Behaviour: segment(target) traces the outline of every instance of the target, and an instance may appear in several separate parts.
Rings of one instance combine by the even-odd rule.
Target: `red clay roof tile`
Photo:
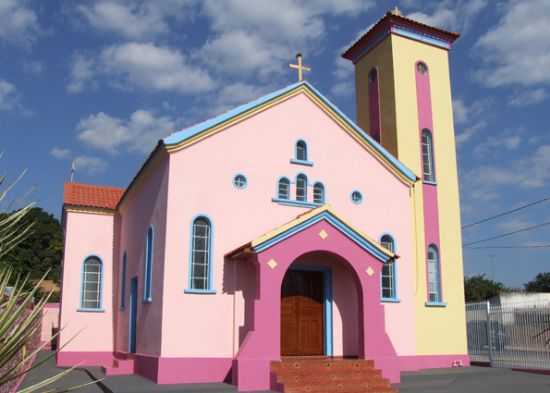
[[[66,183],[64,186],[64,205],[99,208],[114,210],[118,203],[124,192],[125,189],[106,186],[98,186],[89,184],[73,183]]]

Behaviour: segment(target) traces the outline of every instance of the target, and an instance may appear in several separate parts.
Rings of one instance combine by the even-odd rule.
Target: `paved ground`
[[[550,375],[536,374],[506,369],[497,369],[486,367],[471,367],[460,369],[446,369],[430,370],[414,373],[403,373],[399,389],[400,393],[537,393],[550,392]]]
[[[400,393],[535,393],[550,392],[550,375],[535,374],[505,369],[495,369],[483,367],[472,367],[461,369],[448,369],[430,370],[414,373],[404,373],[399,388]],[[79,393],[235,393],[236,389],[232,385],[224,384],[163,385],[159,385],[139,376],[121,376],[105,377],[99,368],[88,367],[75,370],[61,381],[52,386],[60,390],[94,381],[98,382],[78,390]],[[56,368],[53,360],[49,360],[44,364],[29,374],[23,383],[22,387],[28,386],[33,383],[43,380],[61,371]],[[38,360],[45,359],[49,353],[44,352],[39,355]]]

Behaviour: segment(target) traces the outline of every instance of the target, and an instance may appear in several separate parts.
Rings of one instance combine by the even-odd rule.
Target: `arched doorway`
[[[332,253],[320,251],[303,254],[293,262],[285,273],[281,287],[281,356],[332,356],[355,357],[362,353],[362,341],[361,294],[355,273],[346,260]]]

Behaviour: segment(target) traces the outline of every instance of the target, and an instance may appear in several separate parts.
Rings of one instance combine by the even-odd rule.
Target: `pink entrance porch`
[[[326,207],[310,211],[291,222],[230,253],[227,257],[235,263],[252,263],[256,272],[256,296],[253,302],[251,327],[243,341],[233,365],[233,381],[241,391],[276,389],[273,376],[270,370],[271,362],[281,360],[281,322],[280,318],[281,296],[281,286],[285,273],[295,261],[304,259],[307,254],[324,255],[329,259],[346,266],[350,272],[348,276],[349,284],[357,287],[359,332],[357,354],[359,358],[375,360],[375,367],[381,369],[384,376],[394,382],[399,382],[399,363],[394,349],[386,332],[383,306],[380,302],[380,277],[383,264],[395,256],[361,233],[347,224]]]

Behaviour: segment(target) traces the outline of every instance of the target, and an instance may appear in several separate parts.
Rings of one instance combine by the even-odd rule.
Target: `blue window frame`
[[[127,273],[127,254],[128,253],[124,252],[122,260],[122,264],[120,272],[120,309],[123,310],[125,309],[126,287]]]
[[[351,197],[352,202],[356,204],[360,204],[362,202],[363,198],[362,193],[356,190],[352,192]]]
[[[204,216],[200,216],[194,219],[192,227],[191,252],[190,281],[189,288],[193,291],[211,291],[212,269],[211,263],[212,245],[212,226],[210,220]]]
[[[308,156],[307,145],[304,140],[299,140],[296,144],[295,159],[298,161],[308,161]]]
[[[245,176],[241,174],[239,174],[234,177],[233,182],[234,187],[238,189],[242,189],[246,188],[247,184],[247,180]]]
[[[397,299],[396,290],[396,269],[395,262],[396,261],[392,260],[385,263],[382,268],[381,281],[381,295],[382,299],[389,299],[393,300]],[[395,253],[395,242],[393,238],[389,235],[385,234],[381,238],[380,242],[382,246],[387,249],[393,253]]]
[[[427,262],[428,284],[428,303],[441,303],[442,301],[441,271],[439,252],[437,247],[433,244],[428,247],[427,254]]]
[[[84,261],[82,271],[81,299],[80,306],[80,310],[101,310],[102,304],[102,290],[103,270],[102,261],[96,256],[90,256]]]
[[[290,182],[288,178],[284,177],[279,180],[277,194],[279,199],[289,200],[290,196]]]
[[[297,175],[296,184],[296,200],[301,201],[307,201],[307,183],[308,183],[306,175],[302,174]]]
[[[314,185],[313,190],[313,202],[319,204],[321,204],[325,203],[325,189],[324,185],[320,182],[316,182]]]
[[[152,283],[153,263],[154,241],[154,232],[152,226],[148,228],[146,237],[145,248],[145,258],[144,281],[144,285],[143,300],[147,302],[152,302]]]

